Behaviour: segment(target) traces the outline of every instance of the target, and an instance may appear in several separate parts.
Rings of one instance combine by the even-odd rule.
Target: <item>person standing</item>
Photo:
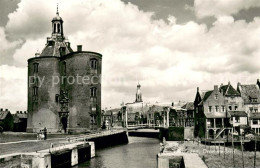
[[[43,132],[44,136],[44,140],[48,139],[47,138],[47,129],[48,128],[44,127]]]

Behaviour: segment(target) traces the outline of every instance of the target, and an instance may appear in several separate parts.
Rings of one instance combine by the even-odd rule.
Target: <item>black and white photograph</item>
[[[0,0],[0,168],[6,168],[260,168],[260,0]]]

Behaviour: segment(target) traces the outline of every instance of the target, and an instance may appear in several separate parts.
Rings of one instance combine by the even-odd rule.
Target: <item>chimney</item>
[[[82,45],[77,45],[77,51],[80,52],[82,51]]]
[[[174,107],[174,102],[172,102],[172,106]]]
[[[214,85],[214,92],[218,92],[218,85]]]
[[[8,109],[4,110],[7,111],[8,111]]]
[[[24,114],[26,114],[26,111],[24,111]]]
[[[224,86],[223,85],[223,83],[221,83],[220,87]]]
[[[3,108],[1,108],[0,111],[3,111]]]
[[[19,114],[19,111],[16,111],[16,114]]]

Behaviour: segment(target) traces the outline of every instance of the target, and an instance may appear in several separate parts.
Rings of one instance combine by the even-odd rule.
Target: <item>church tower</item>
[[[141,86],[138,82],[137,88],[136,97],[135,103],[136,102],[143,102],[142,99]]]

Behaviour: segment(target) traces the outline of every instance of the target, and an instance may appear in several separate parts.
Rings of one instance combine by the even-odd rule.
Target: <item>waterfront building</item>
[[[249,120],[249,125],[252,130],[253,133],[260,135],[260,113],[254,113],[250,115]]]
[[[230,126],[229,125],[229,120],[230,116],[225,107],[225,98],[223,94],[219,89],[217,85],[214,85],[214,90],[206,91],[203,95],[202,101],[196,106],[200,106],[198,109],[200,114],[203,114],[199,120],[203,120],[205,121],[199,123],[195,123],[197,129],[198,128],[200,129],[196,132],[198,132],[200,137],[212,138],[216,138],[222,134],[223,137],[223,132],[225,135],[225,129]],[[197,125],[199,124],[206,124],[204,125]]]
[[[244,84],[238,83],[237,85],[237,89],[241,96],[242,97],[245,108],[245,112],[247,113],[248,117],[248,121],[249,125],[253,131],[254,132],[259,134],[260,124],[259,120],[260,118],[260,92],[259,85],[260,87],[259,79],[258,79],[256,84]]]
[[[233,128],[234,128],[234,132],[238,133],[239,135],[243,134],[245,128],[247,128],[248,124],[248,118],[247,114],[243,111],[230,111],[228,112],[230,116],[230,123]]]
[[[56,15],[52,20],[52,30],[51,37],[47,37],[46,45],[41,53],[36,53],[35,57],[28,59],[28,111],[27,132],[38,132],[46,126],[48,132],[87,132],[93,129],[101,128],[101,80],[100,80],[102,68],[102,55],[96,52],[82,51],[82,45],[77,45],[77,51],[73,51],[68,40],[64,37],[63,21],[57,9]]]

